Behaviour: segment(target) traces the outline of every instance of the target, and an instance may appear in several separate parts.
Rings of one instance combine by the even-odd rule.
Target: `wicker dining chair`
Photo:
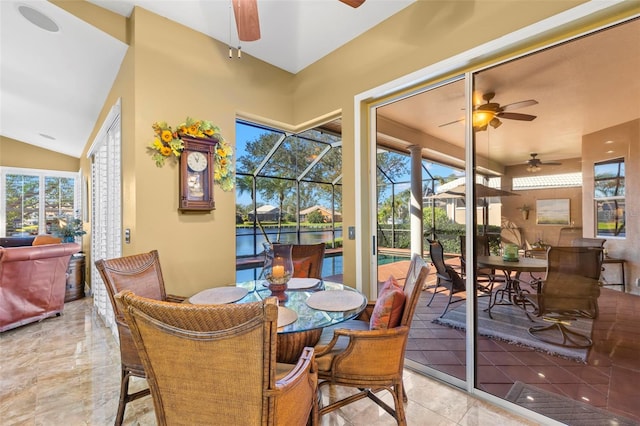
[[[429,272],[429,267],[419,255],[414,255],[410,264],[404,287],[400,290],[403,294],[399,325],[386,328],[375,328],[376,312],[385,314],[391,306],[384,306],[389,299],[381,292],[374,306],[371,321],[351,320],[326,329],[316,347],[316,357],[318,368],[319,388],[335,385],[358,389],[358,392],[320,408],[320,416],[366,397],[369,398],[395,418],[398,424],[406,426],[406,419],[403,403],[407,399],[403,383],[404,356],[409,332],[416,307],[425,281]],[[394,408],[390,407],[375,394],[382,390],[387,390],[393,396]],[[387,295],[398,292],[392,288]]]
[[[294,277],[307,278],[313,278],[322,279],[322,268],[325,251],[325,243],[319,243],[317,244],[310,244],[304,245],[296,244],[292,245],[292,258],[294,266]]]
[[[138,296],[128,290],[115,296],[122,306],[147,373],[147,377],[152,395],[158,425],[272,425],[293,426],[317,423],[317,374],[315,370],[314,349],[309,347],[304,349],[296,364],[280,379],[276,378],[277,325],[278,309],[276,298],[270,297],[261,302],[220,305],[203,305],[163,302]]]
[[[158,300],[183,301],[184,297],[166,294],[164,282],[157,249],[146,253],[117,258],[96,260],[95,264],[105,285],[115,316],[119,337],[121,361],[121,386],[118,409],[114,425],[122,425],[126,404],[139,398],[151,394],[148,388],[129,394],[129,380],[131,376],[145,378],[145,372],[137,350],[131,336],[129,327],[125,320],[124,315],[115,302],[115,294],[123,290],[130,290],[142,296]]]

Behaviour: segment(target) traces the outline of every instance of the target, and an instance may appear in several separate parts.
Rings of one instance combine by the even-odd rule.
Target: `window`
[[[0,171],[0,193],[3,194],[0,209],[0,236],[23,236],[50,233],[50,225],[53,218],[60,216],[70,216],[77,217],[80,209],[79,182],[79,177],[78,173],[30,169],[25,169],[2,167]]]
[[[237,154],[236,175],[236,257],[253,257],[263,252],[263,241],[302,244],[324,242],[331,247],[340,247],[342,240],[342,183],[342,150],[339,118],[322,126],[296,134],[289,134],[280,130],[240,120],[236,124],[236,150]]]
[[[596,215],[596,235],[599,237],[626,237],[625,222],[625,166],[624,159],[620,158],[594,164],[594,195]]]

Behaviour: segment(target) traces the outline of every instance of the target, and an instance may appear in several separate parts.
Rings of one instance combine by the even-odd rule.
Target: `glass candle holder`
[[[272,294],[282,301],[286,300],[286,294],[284,293],[287,289],[287,284],[293,275],[292,246],[287,244],[271,244],[265,251],[264,275]]]

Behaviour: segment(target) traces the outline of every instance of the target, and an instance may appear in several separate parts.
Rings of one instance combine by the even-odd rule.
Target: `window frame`
[[[625,227],[626,223],[626,169],[624,156],[619,158],[610,159],[594,163],[594,189],[593,193],[594,201],[594,230],[596,237],[600,237],[618,239],[626,239],[626,231]],[[596,189],[598,182],[613,181],[622,182],[621,186],[622,190],[620,195],[604,196],[597,196]],[[607,166],[605,165],[618,164],[618,172],[615,176],[609,177],[599,177],[595,169],[599,166]],[[600,220],[598,213],[606,205],[614,202],[616,212],[613,218],[605,222]],[[622,226],[619,231],[614,230],[614,234],[600,232],[601,225],[612,221],[615,223],[622,222]]]
[[[2,197],[0,201],[0,237],[6,237],[7,216],[6,203],[6,179],[7,175],[15,175],[34,176],[38,177],[40,190],[38,195],[39,199],[38,220],[38,229],[37,234],[46,233],[46,217],[45,213],[46,205],[46,199],[45,182],[46,178],[65,178],[74,180],[74,197],[73,208],[76,217],[82,218],[81,211],[82,207],[81,196],[81,177],[80,172],[71,172],[54,170],[12,167],[0,167],[0,193]]]

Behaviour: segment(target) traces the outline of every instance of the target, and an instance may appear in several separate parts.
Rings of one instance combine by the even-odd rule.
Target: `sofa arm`
[[[0,259],[4,262],[9,262],[33,260],[56,257],[61,257],[74,254],[81,250],[81,246],[76,243],[65,243],[61,244],[56,244],[37,246],[27,246],[7,248],[0,249]]]

